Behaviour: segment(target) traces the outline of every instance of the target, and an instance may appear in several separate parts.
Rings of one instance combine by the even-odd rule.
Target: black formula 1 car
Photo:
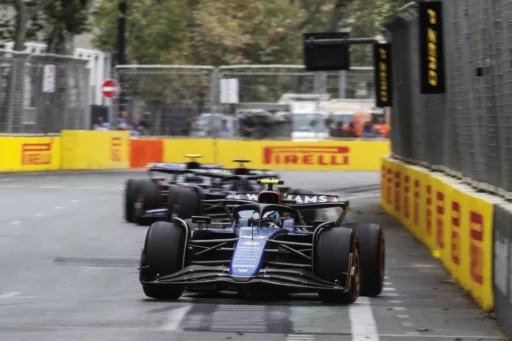
[[[234,291],[244,295],[258,297],[258,293],[318,293],[321,300],[325,302],[352,303],[360,296],[378,296],[383,288],[385,247],[384,234],[380,226],[375,224],[342,224],[349,206],[349,201],[300,204],[284,199],[281,192],[273,190],[273,184],[282,184],[281,180],[267,179],[259,182],[268,185],[268,189],[261,191],[256,202],[236,199],[220,199],[214,200],[224,206],[226,213],[224,219],[208,216],[193,216],[188,219],[174,217],[170,222],[162,221],[155,222],[148,230],[140,259],[139,278],[146,296],[156,299],[179,299],[185,291]],[[341,208],[342,212],[336,221],[316,221],[311,225],[305,224],[300,211],[321,208]]]
[[[222,206],[217,204],[197,204],[204,199],[236,198],[256,201],[258,193],[264,188],[256,180],[269,177],[279,178],[274,171],[245,168],[244,164],[251,161],[246,159],[237,159],[232,161],[240,163],[238,168],[229,169],[217,164],[202,164],[194,160],[201,155],[186,155],[193,160],[183,164],[158,163],[148,165],[149,178],[127,180],[125,188],[124,215],[126,221],[146,226],[158,220],[170,220],[176,205],[172,198],[180,198],[180,208],[182,214],[190,213],[186,218],[194,214],[224,214]],[[285,192],[285,196],[290,196],[299,201],[331,200],[329,195],[316,195],[309,191],[282,187],[281,191]],[[305,212],[305,218],[311,222],[315,219],[315,211]],[[196,194],[191,196],[191,192]]]

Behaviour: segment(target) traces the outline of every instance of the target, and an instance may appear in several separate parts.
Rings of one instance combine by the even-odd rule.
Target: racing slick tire
[[[202,194],[201,189],[193,186],[182,187],[180,186],[172,186],[169,188],[168,207],[168,220],[171,221],[174,215],[181,219],[187,219],[193,216],[201,215],[203,211],[202,202]]]
[[[135,194],[135,202],[133,213],[133,221],[138,225],[145,226],[150,226],[157,218],[142,217],[146,211],[159,208],[161,204],[161,196],[159,186],[155,183],[149,179],[141,179],[136,182],[136,186],[134,190]]]
[[[129,179],[125,182],[124,197],[124,218],[126,222],[133,223],[134,221],[134,214],[135,206],[136,192],[135,192],[137,184],[138,179]]]
[[[306,224],[307,225],[313,225],[313,223],[316,219],[316,211],[314,210],[301,210],[300,212],[303,217]],[[315,194],[311,191],[302,189],[292,189],[289,193],[289,194],[294,195],[310,195]]]
[[[359,296],[360,288],[360,266],[359,239],[357,234],[352,228],[337,227],[333,227],[320,232],[314,246],[314,261],[313,266],[315,275],[327,281],[336,282],[343,286],[347,285],[348,292],[328,291],[319,292],[320,299],[325,303],[333,303],[350,304],[355,302]]]
[[[385,268],[385,239],[383,229],[378,224],[346,223],[342,227],[352,228],[359,236],[361,252],[360,260],[361,266],[361,296],[372,297],[376,297],[382,292],[384,284]]]
[[[182,269],[184,252],[185,252],[186,231],[184,228],[173,223],[162,221],[156,221],[149,229],[147,233],[143,251],[142,252],[140,264],[140,280],[145,282],[150,281],[160,277],[174,273]],[[183,287],[170,287],[165,285],[142,283],[144,294],[151,298],[162,300],[175,300],[181,297],[184,291]]]

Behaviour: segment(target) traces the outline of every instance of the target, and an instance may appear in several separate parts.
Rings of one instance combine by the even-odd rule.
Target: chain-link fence
[[[443,0],[444,47],[446,67],[446,94],[420,95],[420,78],[418,33],[418,6],[411,3],[386,25],[392,44],[394,79],[394,102],[391,135],[393,155],[464,178],[475,186],[510,197],[512,192],[512,59],[510,47],[512,43],[512,0]]]
[[[348,99],[345,107],[358,105],[367,109],[374,106],[374,80],[372,67],[354,67],[348,72],[318,73],[305,72],[302,65],[241,65],[214,67],[204,66],[155,65],[125,65],[116,67],[116,79],[120,80],[121,95],[116,101],[112,119],[118,118],[121,111],[125,110],[129,120],[137,119],[151,122],[151,129],[145,131],[151,135],[179,136],[190,135],[190,124],[199,117],[199,124],[205,126],[217,126],[200,136],[215,137],[221,128],[221,120],[227,120],[232,131],[239,131],[238,119],[234,118],[242,108],[248,110],[246,104],[251,104],[251,111],[259,110],[265,112],[258,115],[266,129],[261,129],[256,138],[290,138],[293,127],[284,128],[283,117],[275,114],[289,110],[278,106],[293,100],[285,97],[292,95],[317,95],[326,95],[330,99]],[[315,119],[304,115],[294,125],[299,125],[307,121],[305,130],[313,131],[325,123],[321,116]],[[321,125],[307,126],[313,120],[320,121]],[[269,126],[276,127],[275,134],[270,131]],[[237,81],[234,86],[226,83],[233,80]],[[350,119],[344,119],[345,123],[349,123]]]
[[[116,99],[114,111],[117,115],[110,120],[115,121],[121,110],[126,110],[129,120],[145,118],[146,114],[150,114],[152,126],[151,135],[179,136],[184,134],[193,117],[203,113],[209,113],[213,111],[215,88],[214,67],[206,66],[166,65],[123,65],[116,68],[116,77],[119,81],[122,95]]]
[[[89,90],[89,72],[87,68],[87,61],[66,56],[44,54],[34,55],[17,52],[0,50],[0,133],[9,134],[37,134],[58,133],[63,129],[88,129],[90,125],[88,96]]]

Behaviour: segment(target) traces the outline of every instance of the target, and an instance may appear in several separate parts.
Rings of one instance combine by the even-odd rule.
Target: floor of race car
[[[318,301],[315,296],[300,295],[285,301],[263,302],[248,302],[231,295],[215,296],[187,295],[177,302],[159,302],[146,299],[142,292],[137,275],[137,264],[147,228],[123,223],[122,218],[122,188],[126,177],[144,177],[143,172],[91,172],[81,173],[0,175],[0,340],[11,341],[83,341],[87,340],[160,341],[238,340],[253,341],[328,341],[455,340],[500,340],[502,336],[496,323],[488,314],[482,313],[458,287],[452,283],[440,264],[431,258],[426,249],[380,210],[378,193],[379,173],[322,173],[282,172],[286,184],[319,191],[334,190],[352,199],[352,219],[363,222],[377,222],[384,226],[387,240],[387,274],[384,293],[376,299],[361,298],[352,306],[328,306]]]

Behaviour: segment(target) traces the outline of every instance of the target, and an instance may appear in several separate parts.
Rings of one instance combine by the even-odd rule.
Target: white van
[[[290,111],[292,123],[292,139],[295,141],[310,141],[327,139],[329,135],[329,127],[325,124],[328,117],[327,113],[320,112],[319,109],[322,103],[328,101],[330,96],[327,94],[289,94],[282,95],[278,103],[281,104],[286,104],[290,106]]]

